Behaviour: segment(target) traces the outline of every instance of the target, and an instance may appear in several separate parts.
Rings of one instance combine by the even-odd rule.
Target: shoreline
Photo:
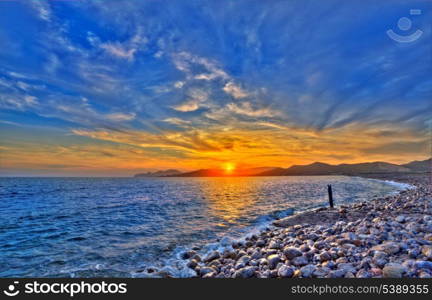
[[[346,205],[337,205],[333,209],[322,207],[283,218],[272,222],[274,227],[252,235],[241,241],[234,242],[222,251],[214,251],[201,258],[194,249],[183,253],[182,257],[190,271],[195,272],[195,277],[208,278],[234,278],[323,277],[331,278],[344,277],[353,278],[390,277],[394,278],[407,277],[432,278],[432,191],[429,172],[424,174],[363,174],[355,176],[371,179],[384,180],[415,186],[394,195]],[[158,274],[163,277],[169,274]]]

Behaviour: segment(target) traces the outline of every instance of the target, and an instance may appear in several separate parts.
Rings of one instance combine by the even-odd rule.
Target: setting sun
[[[234,171],[236,167],[235,164],[231,163],[225,163],[223,166],[223,168],[225,172],[225,174],[229,175],[233,174]]]

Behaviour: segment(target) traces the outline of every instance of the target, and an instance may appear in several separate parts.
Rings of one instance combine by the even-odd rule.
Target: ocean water
[[[238,239],[260,228],[267,226],[276,218],[327,204],[327,184],[332,184],[336,205],[370,199],[391,194],[407,188],[407,185],[362,178],[339,176],[311,176],[307,177],[241,177],[219,178],[0,178],[0,277],[93,277],[100,276],[133,277],[148,276],[145,270],[150,267],[163,268],[180,277],[191,275],[179,257],[179,253],[193,246],[200,246],[203,252],[220,246],[219,240]]]

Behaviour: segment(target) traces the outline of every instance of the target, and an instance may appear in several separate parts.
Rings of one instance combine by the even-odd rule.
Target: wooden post
[[[332,187],[331,185],[328,185],[328,189],[329,203],[330,207],[333,208],[334,206],[333,198]]]

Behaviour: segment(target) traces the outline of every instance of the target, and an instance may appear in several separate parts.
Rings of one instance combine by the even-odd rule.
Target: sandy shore
[[[354,277],[358,278],[381,277],[415,277],[428,278],[432,277],[432,191],[430,174],[384,175],[373,174],[361,176],[410,184],[416,187],[390,197],[375,199],[347,206],[338,206],[333,209],[323,208],[274,221],[276,228],[254,235],[242,242],[235,242],[222,253],[215,251],[202,258],[192,250],[184,254],[190,268],[196,271],[196,276],[206,278],[245,278],[254,277],[265,278],[288,277]]]

